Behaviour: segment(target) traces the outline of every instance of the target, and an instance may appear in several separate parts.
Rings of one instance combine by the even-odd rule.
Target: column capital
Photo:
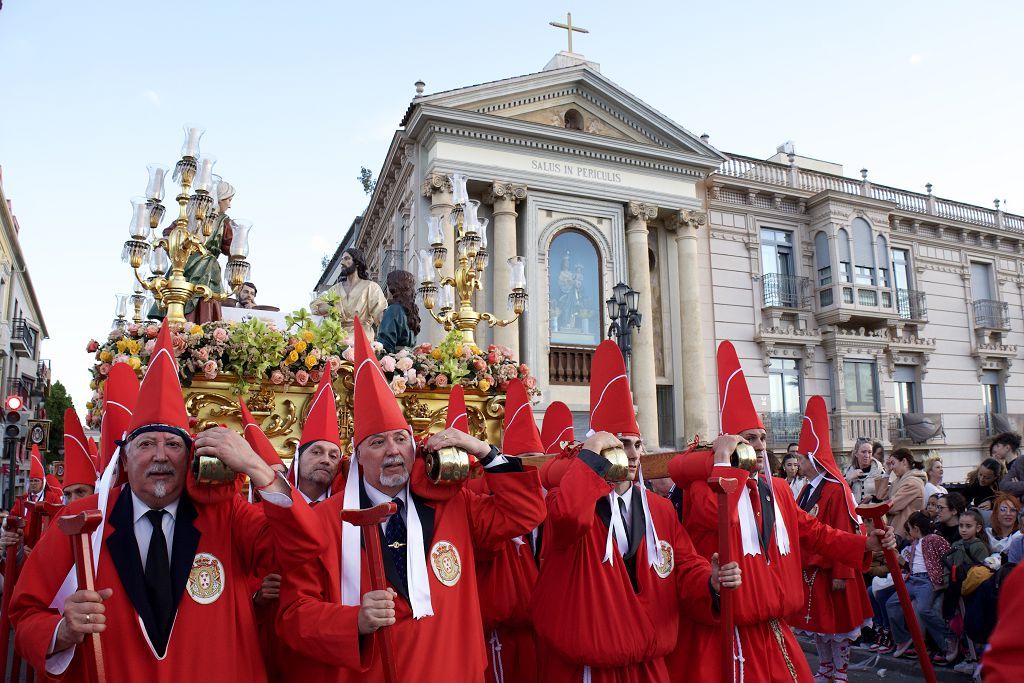
[[[673,214],[666,222],[668,228],[682,232],[683,228],[691,227],[695,230],[707,224],[707,213],[694,209],[683,209]]]
[[[494,204],[502,200],[508,200],[515,204],[525,199],[528,191],[526,185],[521,185],[503,181],[494,181],[485,191],[482,198],[484,204]]]
[[[639,219],[645,222],[654,219],[657,215],[658,211],[658,207],[647,203],[636,201],[628,201],[626,208],[626,212],[627,220]]]
[[[453,189],[451,181],[447,174],[437,172],[432,172],[426,176],[421,186],[421,194],[425,197],[430,197],[434,194],[444,192],[451,193]]]

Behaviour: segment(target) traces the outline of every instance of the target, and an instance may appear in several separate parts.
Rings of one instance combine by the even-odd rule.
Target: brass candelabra
[[[234,233],[225,275],[228,291],[218,292],[206,285],[190,282],[183,273],[189,258],[195,254],[204,255],[208,252],[203,242],[212,235],[219,213],[217,196],[219,177],[212,173],[215,160],[211,157],[199,157],[199,140],[203,133],[203,129],[185,126],[186,138],[181,157],[176,164],[173,178],[181,187],[176,199],[180,213],[166,237],[157,232],[165,210],[163,203],[165,166],[149,165],[149,183],[146,197],[132,200],[134,210],[129,239],[124,245],[121,256],[131,267],[138,285],[131,300],[135,308],[135,322],[141,322],[142,290],[148,290],[166,313],[166,319],[173,323],[185,323],[184,306],[194,298],[221,301],[235,294],[248,277],[251,265],[245,260],[248,254],[248,224],[233,222]],[[143,277],[139,270],[148,259],[151,276]]]
[[[454,208],[448,216],[431,216],[427,218],[429,249],[421,250],[417,256],[420,284],[418,291],[428,312],[447,332],[457,328],[461,333],[465,344],[475,344],[475,329],[483,321],[491,327],[503,327],[515,322],[526,309],[528,301],[525,277],[525,259],[519,255],[508,259],[510,274],[508,309],[514,314],[506,320],[490,312],[480,312],[474,306],[474,292],[483,290],[483,275],[489,264],[489,255],[486,238],[487,219],[478,218],[479,202],[468,198],[466,175],[456,173],[451,175]],[[447,219],[454,228],[455,244],[457,260],[453,275],[444,275],[442,271],[448,251],[445,241],[445,223]]]

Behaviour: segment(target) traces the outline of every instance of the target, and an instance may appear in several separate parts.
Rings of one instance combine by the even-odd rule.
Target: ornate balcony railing
[[[1001,330],[1005,330],[1009,329],[1008,313],[1008,303],[999,301],[986,299],[982,300],[976,300],[972,303],[975,325],[976,328],[981,328]]]
[[[769,443],[773,448],[784,448],[790,443],[798,441],[802,424],[802,415],[798,412],[776,412],[761,413],[762,420],[765,424]]]
[[[11,338],[11,345],[13,350],[17,353],[31,358],[35,356],[35,352],[38,333],[23,317],[17,317],[12,319]]]
[[[889,415],[889,440],[894,443],[899,442],[918,444],[941,442],[944,437],[943,420],[941,414],[908,413]]]
[[[549,354],[549,382],[553,384],[588,385],[590,380],[591,365],[594,349],[590,347],[551,347]]]
[[[926,296],[923,291],[906,289],[896,289],[897,311],[901,319],[927,321],[927,316]]]
[[[767,273],[762,276],[763,302],[764,307],[805,308],[803,293],[808,286],[809,278],[773,273]]]
[[[25,381],[19,378],[19,379],[9,379],[6,386],[6,396],[15,395],[20,396],[23,400],[27,402],[32,392],[32,384]]]

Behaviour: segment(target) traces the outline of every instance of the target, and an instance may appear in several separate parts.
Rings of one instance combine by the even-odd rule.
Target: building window
[[[770,404],[772,412],[793,413],[801,413],[801,394],[799,361],[795,359],[772,357],[770,361],[769,370],[769,382]]]
[[[999,371],[995,370],[985,370],[982,374],[981,385],[984,414],[1005,413],[1005,399],[1004,388],[1000,379]]]
[[[844,369],[845,395],[847,409],[851,411],[864,412],[878,412],[876,374],[876,364],[872,361],[844,360]]]
[[[656,389],[656,393],[659,439],[661,443],[676,446],[676,434],[675,417],[677,413],[675,409],[673,389],[672,385],[658,385]],[[649,448],[658,444],[648,444]]]
[[[879,235],[877,245],[878,285],[882,287],[889,287],[888,254],[888,246],[887,241],[884,236]]]
[[[575,230],[565,230],[557,235],[552,242],[548,255],[549,271],[549,302],[550,342],[555,345],[598,346],[602,337],[601,311],[603,306],[600,273],[600,261],[596,247],[583,233]]]
[[[564,126],[566,129],[577,130],[583,130],[583,118],[579,111],[575,109],[568,109],[564,115]]]
[[[837,252],[840,270],[840,278],[841,282],[848,283],[852,281],[851,254],[849,237],[847,231],[843,229],[839,229],[837,233]]]
[[[902,414],[919,412],[919,393],[916,370],[915,366],[896,366],[894,374],[895,402],[896,412]]]
[[[764,306],[797,307],[799,303],[799,294],[794,275],[793,242],[793,234],[789,231],[767,228],[762,228],[761,234]]]
[[[865,219],[857,217],[852,221],[851,226],[853,237],[853,249],[855,272],[855,283],[861,285],[875,285],[875,266],[871,226]]]
[[[992,264],[972,261],[970,265],[971,267],[971,288],[974,301],[985,300],[995,300],[992,274]]]
[[[818,232],[815,236],[815,264],[817,271],[819,287],[827,286],[832,283],[832,272],[828,241],[827,235],[823,232]]]

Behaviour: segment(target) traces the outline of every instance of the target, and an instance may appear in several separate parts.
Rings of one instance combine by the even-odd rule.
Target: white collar
[[[635,486],[630,486],[624,494],[619,494],[613,490],[614,498],[623,500],[627,514],[628,515],[631,509],[631,503],[634,487]]]
[[[133,523],[137,523],[146,513],[152,509],[156,509],[149,506],[138,497],[135,492],[130,490],[133,506]],[[178,498],[167,504],[163,509],[175,520],[180,498]]]
[[[408,506],[408,500],[407,496],[408,488],[408,484],[394,496],[390,496],[369,484],[364,478],[363,480],[364,488],[373,507],[374,506],[390,502],[396,498],[402,501],[403,505]]]
[[[303,492],[296,485],[295,490],[298,491],[306,503],[318,503],[323,501],[327,499],[331,490],[329,489],[322,494],[315,500],[312,499]]]
[[[814,479],[810,481],[810,485],[812,489],[817,487],[826,476],[827,472],[820,472]]]

